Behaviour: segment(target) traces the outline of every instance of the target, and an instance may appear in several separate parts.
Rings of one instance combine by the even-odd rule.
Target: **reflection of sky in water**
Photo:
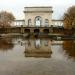
[[[53,45],[55,46],[51,46],[52,54],[52,58],[61,60],[65,60],[66,59],[63,49],[62,45]]]

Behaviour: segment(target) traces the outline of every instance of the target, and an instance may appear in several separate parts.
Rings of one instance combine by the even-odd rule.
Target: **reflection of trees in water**
[[[75,42],[73,41],[64,41],[63,46],[64,49],[69,56],[70,57],[71,57],[75,58]]]
[[[6,51],[6,50],[14,48],[13,47],[12,39],[10,38],[1,38],[0,41],[0,50]]]

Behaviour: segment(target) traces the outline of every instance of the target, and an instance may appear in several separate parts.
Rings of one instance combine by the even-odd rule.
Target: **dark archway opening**
[[[25,29],[25,33],[30,33],[30,29]]]
[[[33,36],[36,38],[38,38],[40,30],[38,29],[34,29],[34,33],[37,33]]]
[[[39,33],[40,32],[39,29],[34,29],[34,33]]]
[[[45,29],[44,28],[43,33],[49,33],[49,29]]]

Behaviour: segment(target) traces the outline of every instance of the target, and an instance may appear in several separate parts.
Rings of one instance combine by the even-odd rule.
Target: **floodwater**
[[[15,37],[13,38],[0,38],[0,75],[75,75],[75,42],[73,41],[56,41],[44,38],[40,39],[41,38],[33,39],[26,39],[23,37],[24,38],[19,37]]]

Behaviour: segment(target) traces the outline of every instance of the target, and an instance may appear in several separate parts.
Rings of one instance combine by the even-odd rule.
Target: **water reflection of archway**
[[[41,47],[41,43],[40,39],[36,39],[34,45],[35,43],[35,48],[40,48]]]
[[[43,57],[43,58],[50,58],[51,57],[52,51],[51,51],[50,44],[48,43],[48,40],[45,40],[45,41],[41,39],[32,39],[32,40],[30,39],[30,41],[28,40],[27,45],[25,45],[26,47],[25,47],[25,51],[24,52],[25,53],[25,57]],[[30,44],[28,45],[28,44]],[[46,41],[47,41],[47,42]],[[28,43],[29,42],[29,43]],[[48,44],[48,45],[47,45]]]

